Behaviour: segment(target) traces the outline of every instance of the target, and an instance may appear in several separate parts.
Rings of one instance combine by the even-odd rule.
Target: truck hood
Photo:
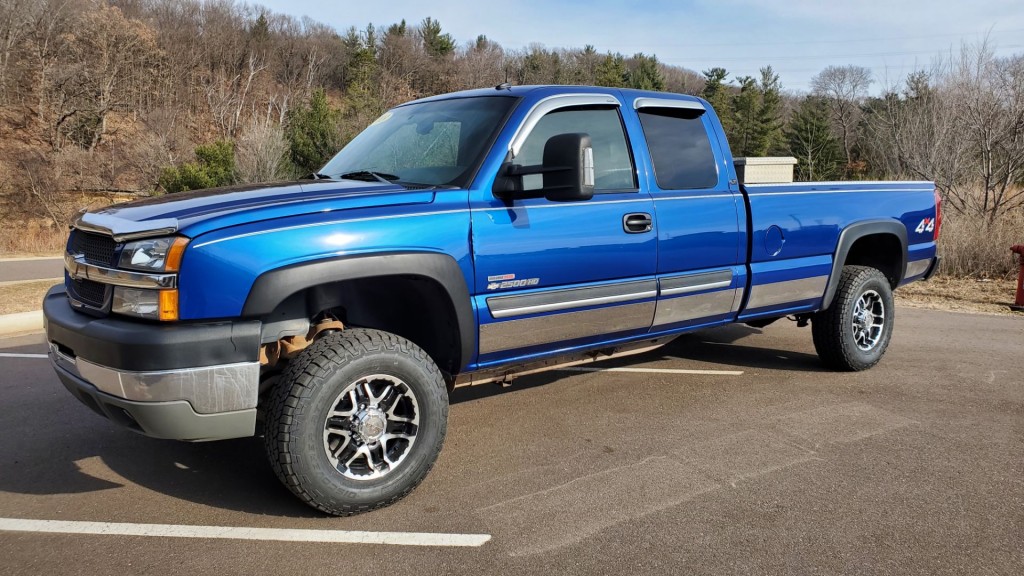
[[[117,227],[123,232],[121,236],[144,236],[146,230],[158,230],[164,233],[172,228],[192,236],[218,228],[269,219],[320,212],[360,208],[429,203],[433,201],[434,193],[433,189],[407,190],[399,185],[345,180],[319,180],[232,186],[172,194],[109,206],[80,216],[78,222],[110,230],[115,236],[119,235]]]

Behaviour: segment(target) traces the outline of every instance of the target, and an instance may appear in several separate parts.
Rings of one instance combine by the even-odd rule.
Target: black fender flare
[[[253,284],[242,310],[242,316],[251,318],[269,315],[280,304],[293,295],[309,288],[334,282],[383,276],[419,276],[435,281],[444,289],[450,299],[457,318],[460,334],[461,345],[460,368],[464,368],[475,354],[476,346],[476,321],[469,292],[462,270],[450,255],[431,252],[389,252],[361,255],[344,256],[301,263],[268,271],[260,275]]]
[[[866,236],[881,234],[888,234],[896,236],[902,247],[900,270],[898,281],[905,277],[908,254],[908,236],[906,227],[901,221],[892,219],[881,219],[877,220],[862,221],[851,224],[844,228],[840,234],[834,255],[832,268],[823,301],[822,310],[828,309],[836,292],[842,272],[843,265],[851,248],[857,240]]]

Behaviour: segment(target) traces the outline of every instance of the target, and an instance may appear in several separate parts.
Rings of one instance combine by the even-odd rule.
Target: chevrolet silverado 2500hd
[[[879,361],[890,342],[894,323],[893,289],[930,276],[936,268],[940,213],[934,185],[927,182],[870,182],[745,185],[737,180],[733,159],[717,116],[707,102],[690,96],[609,88],[504,86],[421,99],[395,108],[382,115],[315,174],[298,181],[173,194],[82,213],[74,220],[65,255],[66,281],[45,296],[44,309],[51,360],[66,389],[97,413],[148,436],[195,441],[262,435],[271,465],[283,483],[306,503],[330,514],[350,514],[390,504],[410,492],[431,469],[445,438],[449,392],[454,386],[509,380],[517,375],[651,349],[687,331],[730,323],[764,324],[788,316],[810,326],[814,345],[825,367],[863,371]]]

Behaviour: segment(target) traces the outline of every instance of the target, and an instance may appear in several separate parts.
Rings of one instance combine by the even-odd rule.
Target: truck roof
[[[622,95],[624,100],[628,102],[638,97],[652,97],[683,100],[706,103],[698,97],[676,93],[634,89],[579,85],[525,85],[521,86],[504,86],[473,89],[436,95],[412,101],[401,105],[457,98],[503,95],[514,97],[541,96],[570,93],[595,93],[617,95]]]

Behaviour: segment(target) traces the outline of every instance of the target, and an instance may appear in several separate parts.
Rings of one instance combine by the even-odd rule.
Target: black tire
[[[867,369],[878,363],[884,354],[890,342],[895,319],[892,290],[887,278],[878,269],[862,266],[844,266],[833,302],[828,309],[817,313],[812,318],[813,342],[818,355],[826,366],[840,371],[859,371]],[[872,312],[869,319],[861,310]],[[882,317],[880,322],[877,313],[880,309]]]
[[[427,475],[437,458],[445,439],[448,410],[447,390],[441,372],[425,352],[409,341],[390,333],[365,329],[349,329],[325,335],[291,361],[268,399],[264,441],[269,461],[280,480],[305,503],[328,514],[346,516],[378,509],[396,502],[411,492]],[[339,421],[369,436],[381,428],[379,419],[373,426],[358,428],[359,415],[367,422],[367,410],[358,411],[355,394],[373,389],[386,390],[392,379],[395,383],[391,394],[398,395],[391,408],[385,408],[386,397],[380,400],[384,437],[394,425],[404,426],[413,439],[407,440],[395,466],[389,465],[381,454],[388,454],[388,438],[365,442],[359,432],[347,432],[343,442],[331,436]],[[365,446],[368,452],[362,458],[361,469],[343,464],[332,445]],[[376,460],[388,470],[381,472],[372,468],[369,452],[374,443],[384,448]],[[352,416],[347,420],[338,416],[340,407],[347,403],[352,406]],[[403,446],[403,440],[394,440],[390,447],[393,454]],[[397,409],[405,415],[401,422],[391,422]],[[377,407],[377,398],[371,395],[373,409]],[[366,478],[351,477],[360,474],[368,474]],[[410,424],[415,413],[417,425]]]

